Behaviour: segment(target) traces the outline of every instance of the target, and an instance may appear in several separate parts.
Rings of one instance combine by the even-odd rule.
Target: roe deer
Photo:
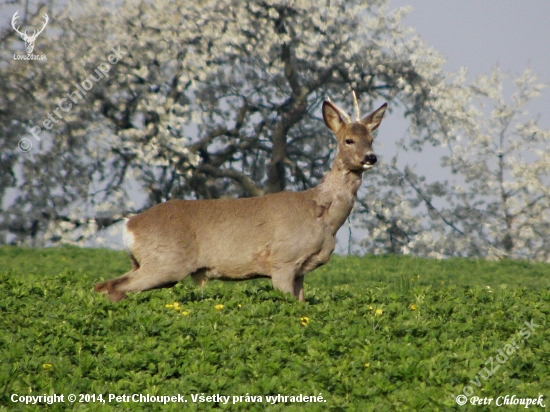
[[[372,168],[377,160],[372,148],[372,132],[378,128],[387,107],[387,103],[360,121],[357,99],[354,93],[355,121],[329,100],[323,102],[322,111],[325,124],[336,135],[338,150],[331,170],[317,187],[299,192],[281,192],[253,198],[205,200],[171,200],[157,205],[127,220],[125,227],[124,240],[134,268],[120,277],[97,284],[94,291],[106,293],[112,302],[123,300],[127,293],[172,286],[190,275],[202,288],[210,279],[241,280],[262,277],[272,278],[273,288],[293,295],[304,302],[303,280],[305,274],[328,262],[335,246],[335,235],[352,210],[364,171]]]

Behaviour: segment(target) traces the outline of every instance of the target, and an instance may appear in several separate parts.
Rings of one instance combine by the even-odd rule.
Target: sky
[[[522,72],[529,63],[534,72],[539,74],[546,83],[550,80],[550,26],[548,22],[550,18],[550,2],[545,0],[514,1],[510,0],[490,0],[480,1],[470,0],[450,1],[392,0],[390,6],[395,7],[411,5],[413,10],[403,21],[404,25],[415,28],[425,42],[441,52],[447,60],[446,69],[454,71],[465,65],[471,73],[476,75],[489,72],[497,63],[503,71]]]
[[[550,85],[550,1],[544,0],[521,1],[503,0],[486,0],[482,1],[468,0],[439,1],[433,0],[391,0],[390,9],[406,6],[412,6],[412,10],[402,21],[404,26],[412,27],[425,43],[441,53],[446,60],[443,68],[450,72],[455,72],[464,67],[468,70],[468,82],[483,74],[490,74],[494,67],[498,66],[503,73],[507,73],[511,76],[522,73],[529,66],[538,77],[540,82]],[[540,126],[550,129],[550,88],[546,88],[540,96],[534,99],[528,107],[530,114],[534,116],[541,114]],[[406,121],[395,114],[386,119],[379,133],[402,137],[407,128]],[[394,152],[393,148],[383,144],[382,151],[389,156]]]
[[[550,84],[550,1],[544,0],[515,1],[509,0],[486,0],[482,1],[468,0],[441,1],[431,0],[391,0],[390,7],[412,6],[412,12],[403,19],[403,24],[413,28],[427,44],[439,51],[447,60],[444,68],[449,71],[457,71],[462,67],[467,67],[470,81],[482,74],[489,74],[497,64],[501,71],[513,75],[522,73],[529,66],[543,84]],[[550,89],[546,88],[540,97],[535,99],[529,107],[531,114],[541,114],[541,125],[550,129]]]

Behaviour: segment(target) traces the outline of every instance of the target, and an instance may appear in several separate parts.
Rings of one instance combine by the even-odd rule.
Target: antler
[[[12,18],[12,26],[15,31],[23,37],[27,37],[26,33],[27,32],[23,33],[19,30],[19,28],[21,26],[15,27],[16,21],[17,20],[19,16],[18,15],[18,11],[16,11]]]
[[[43,26],[37,33],[35,29],[33,34],[30,38],[34,40],[43,32],[49,20],[49,18],[47,14],[45,13],[43,17],[45,21],[44,20]]]
[[[359,107],[356,94],[355,91],[352,91],[354,107],[355,111],[355,121],[358,122],[360,121],[360,116]]]
[[[337,110],[344,121],[346,123],[352,123],[351,117],[342,109],[337,106],[333,103],[329,97],[327,97],[327,99]],[[360,116],[359,105],[357,99],[356,93],[352,90],[353,101],[355,113],[355,122],[359,122],[360,120]]]
[[[39,34],[43,32],[49,21],[49,18],[47,14],[45,13],[43,17],[45,21],[44,21],[42,29],[41,30],[33,36],[38,36]]]
[[[43,32],[49,21],[49,16],[45,13],[43,17],[45,21],[44,20],[43,27],[37,32],[35,29],[32,36],[28,36],[27,34],[27,30],[23,33],[19,30],[20,26],[16,27],[15,25],[17,20],[19,16],[17,10],[16,12],[12,18],[12,26],[16,32],[22,36],[25,41],[28,39],[29,41],[33,41]]]

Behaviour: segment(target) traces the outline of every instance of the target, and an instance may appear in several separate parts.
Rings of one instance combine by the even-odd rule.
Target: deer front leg
[[[284,268],[276,271],[272,274],[272,283],[274,288],[283,292],[289,293],[293,296],[297,297],[295,290],[295,273],[294,268]]]
[[[304,284],[304,275],[300,275],[302,276],[297,276],[295,277],[294,286],[294,296],[296,296],[300,302],[305,302],[304,289],[303,282]]]

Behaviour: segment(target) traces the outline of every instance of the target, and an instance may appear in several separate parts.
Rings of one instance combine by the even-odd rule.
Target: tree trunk
[[[272,193],[282,191],[285,189],[286,184],[284,162],[286,155],[287,143],[286,139],[287,131],[284,125],[284,119],[281,119],[277,124],[273,133],[272,138],[273,143],[271,160],[268,169],[268,179],[265,190],[266,193]]]

